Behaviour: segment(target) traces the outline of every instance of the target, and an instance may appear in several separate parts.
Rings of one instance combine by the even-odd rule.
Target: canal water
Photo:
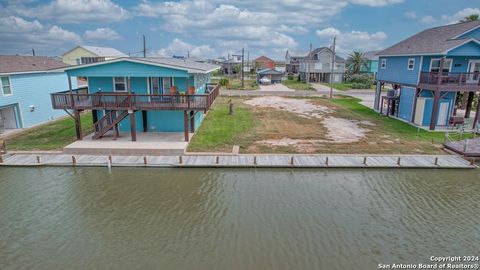
[[[110,171],[106,168],[0,168],[0,269],[377,269],[378,263],[428,263],[431,256],[480,255],[480,170],[330,170],[164,169],[114,168]]]

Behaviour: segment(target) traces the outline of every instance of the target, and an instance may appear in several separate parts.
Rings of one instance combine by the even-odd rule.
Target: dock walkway
[[[12,154],[4,155],[0,161],[0,166],[97,166],[128,167],[218,167],[231,168],[235,167],[252,168],[256,167],[263,168],[384,168],[442,168],[467,169],[478,168],[473,161],[468,161],[458,156],[452,155],[356,155],[276,155],[271,154],[253,155],[249,154],[231,155],[194,155],[172,156],[122,156],[88,155],[46,154]]]

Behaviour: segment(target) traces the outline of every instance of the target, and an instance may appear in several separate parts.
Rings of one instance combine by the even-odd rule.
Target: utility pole
[[[146,58],[146,42],[145,35],[143,35],[143,57]]]
[[[247,53],[247,66],[250,73],[251,68],[250,67],[249,52],[248,50]]]
[[[244,87],[244,48],[242,48],[242,56],[241,71],[241,84],[243,90]]]
[[[330,78],[330,100],[333,96],[333,80],[334,76],[333,76],[335,61],[335,52],[336,40],[336,36],[334,36],[333,41],[333,45],[332,52],[333,50],[332,58],[332,62]]]
[[[35,56],[35,49],[32,48],[32,55]]]
[[[306,83],[308,84],[310,81],[310,64],[311,54],[312,48],[312,44],[310,43],[309,53],[307,59],[307,68],[306,66],[307,70]]]

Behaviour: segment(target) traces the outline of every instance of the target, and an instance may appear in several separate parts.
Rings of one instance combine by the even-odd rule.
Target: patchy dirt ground
[[[334,100],[318,97],[285,97],[277,96],[233,97],[219,97],[189,145],[189,150],[196,152],[230,152],[234,145],[239,145],[241,153],[361,153],[380,154],[385,153],[416,154],[420,153],[429,154],[441,153],[441,143],[444,137],[439,134],[438,138],[427,132],[420,135],[415,128],[400,121],[380,116],[364,106],[358,105],[357,101],[347,97],[341,97]],[[235,112],[231,116],[228,112],[230,102],[234,104]]]
[[[365,125],[375,125],[367,121],[360,121],[352,120],[330,116],[335,110],[329,107],[312,103],[309,99],[291,98],[287,98],[275,96],[263,96],[244,101],[244,103],[255,107],[272,108],[280,110],[284,110],[298,115],[302,117],[319,119],[321,124],[327,130],[325,138],[306,140],[297,140],[289,138],[283,138],[276,140],[262,140],[256,143],[274,146],[297,146],[300,148],[307,144],[322,143],[350,143],[357,142],[364,138],[366,133],[370,131],[368,128],[360,127],[360,124]]]

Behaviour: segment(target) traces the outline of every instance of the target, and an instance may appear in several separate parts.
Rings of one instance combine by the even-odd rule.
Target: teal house
[[[460,124],[473,129],[477,128],[480,120],[480,100],[475,104],[474,100],[479,98],[477,94],[480,90],[480,21],[468,22],[453,24],[427,29],[378,53],[379,59],[378,80],[375,99],[375,109],[403,120],[417,126],[432,130],[456,126]],[[382,95],[381,85],[390,84],[395,89],[387,95]],[[476,111],[472,119],[471,111]],[[461,109],[459,104],[464,104]]]
[[[163,58],[119,58],[114,60],[70,67],[63,70],[71,77],[85,77],[89,85],[83,88],[71,89],[52,94],[52,104],[55,109],[73,110],[72,116],[76,119],[77,137],[80,141],[83,137],[80,119],[80,112],[86,110],[92,111],[94,131],[93,139],[101,138],[108,133],[118,137],[121,132],[129,132],[133,141],[137,139],[136,132],[185,132],[185,141],[189,141],[189,133],[195,131],[218,94],[219,87],[210,83],[210,74],[220,68],[215,65],[191,61],[183,59]]]
[[[1,55],[0,58],[0,133],[2,133],[18,129],[31,127],[67,115],[64,111],[55,110],[51,107],[50,100],[50,94],[56,90],[67,88],[69,84],[67,76],[64,72],[55,70],[67,66],[62,62],[49,57],[35,56]],[[76,79],[72,82],[76,85]]]
[[[375,55],[380,51],[369,51],[364,53],[365,61],[365,65],[362,65],[360,71],[363,73],[369,73],[374,75],[375,78],[378,72],[378,63],[379,59],[378,55]]]

